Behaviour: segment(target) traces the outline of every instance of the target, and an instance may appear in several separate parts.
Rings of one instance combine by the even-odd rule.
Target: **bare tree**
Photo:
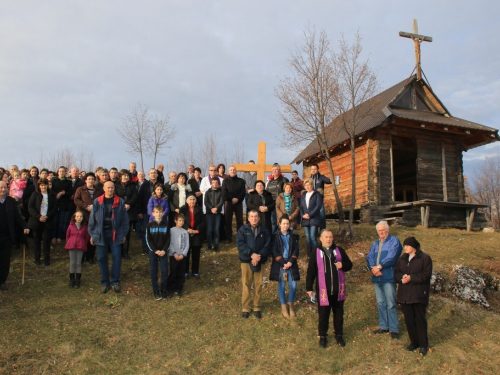
[[[474,203],[486,204],[490,205],[489,214],[491,220],[495,228],[500,227],[500,156],[494,157],[486,158],[482,164],[475,170],[473,186],[470,193],[471,195],[471,201]]]
[[[153,165],[156,166],[156,161],[157,155],[161,154],[161,150],[167,146],[168,142],[174,139],[176,132],[175,128],[169,124],[169,115],[164,115],[160,116],[156,115],[150,120],[151,128],[149,129],[150,133],[149,136],[145,138],[149,156],[153,157],[154,159]]]
[[[144,171],[144,155],[146,152],[148,142],[150,134],[149,128],[151,124],[151,120],[149,114],[149,106],[144,106],[138,103],[138,106],[131,111],[130,115],[122,119],[122,126],[117,128],[118,133],[119,132],[127,147],[127,152],[134,155],[139,155],[141,160],[141,167]]]
[[[356,203],[356,173],[355,138],[359,130],[359,125],[364,118],[373,116],[378,104],[375,100],[367,101],[378,92],[379,88],[376,76],[369,65],[369,60],[362,61],[362,53],[361,36],[358,31],[352,44],[347,43],[343,35],[339,43],[339,51],[333,54],[332,59],[333,72],[335,81],[335,89],[332,93],[335,111],[338,118],[334,125],[341,127],[347,134],[350,140],[351,162],[351,202],[349,214],[349,224],[348,235],[353,238],[354,230],[353,226],[354,218],[354,210]]]
[[[292,52],[290,63],[293,76],[282,79],[275,90],[275,94],[282,104],[282,109],[279,114],[284,135],[282,143],[284,147],[296,146],[308,144],[313,141],[317,143],[321,157],[326,161],[332,180],[335,175],[330,153],[332,146],[331,141],[339,133],[339,129],[328,127],[338,114],[334,96],[337,90],[337,81],[334,75],[335,71],[332,61],[330,47],[330,42],[325,32],[321,31],[318,38],[315,29],[310,29],[304,33],[304,45]],[[342,203],[335,182],[332,185],[339,216],[339,236],[345,236],[344,222],[345,218]]]

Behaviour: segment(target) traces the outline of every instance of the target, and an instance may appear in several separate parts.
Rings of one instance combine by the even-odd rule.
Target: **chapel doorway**
[[[394,190],[394,200],[401,202],[410,202],[418,200],[417,191],[417,143],[415,138],[408,138],[392,136],[392,143],[393,176]]]

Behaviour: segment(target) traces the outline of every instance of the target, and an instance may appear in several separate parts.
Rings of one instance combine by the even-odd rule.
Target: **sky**
[[[176,137],[159,161],[171,167],[175,155],[190,137],[195,138],[207,131],[216,131],[219,142],[229,147],[237,140],[245,143],[245,158],[256,159],[258,141],[267,141],[267,162],[289,163],[301,150],[281,147],[282,130],[279,126],[278,112],[281,107],[273,92],[279,81],[290,74],[289,61],[291,52],[303,44],[303,32],[310,26],[326,31],[335,49],[342,34],[350,41],[358,30],[363,37],[363,53],[376,73],[382,91],[410,76],[415,63],[413,41],[398,36],[399,31],[412,32],[412,18],[418,19],[419,33],[433,37],[433,43],[422,43],[422,67],[433,89],[452,115],[495,128],[500,128],[500,51],[496,37],[500,34],[500,2],[451,0],[408,2],[383,0],[371,1],[308,0],[224,1],[194,0],[104,1],[6,1],[0,0],[0,128],[1,132],[0,165],[17,164],[21,166],[36,164],[41,154],[50,155],[65,147],[91,151],[98,165],[127,167],[129,161],[140,159],[126,152],[125,145],[115,129],[138,103],[149,106],[151,114],[168,114],[177,132]],[[463,153],[465,174],[469,176],[484,157],[500,155],[500,142]],[[147,158],[145,168],[152,167],[153,159]]]

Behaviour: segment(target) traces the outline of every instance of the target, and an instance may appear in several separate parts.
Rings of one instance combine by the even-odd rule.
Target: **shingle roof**
[[[447,117],[441,114],[434,112],[391,107],[391,104],[406,87],[410,85],[416,80],[416,75],[400,82],[359,105],[359,109],[362,114],[363,107],[368,108],[375,106],[374,114],[368,117],[364,117],[361,121],[356,130],[356,136],[380,125],[388,117],[393,115],[400,118],[430,123],[440,124],[464,128],[499,133],[497,129],[492,128],[469,121],[454,117]],[[339,131],[337,124],[341,121],[339,116],[327,127],[329,145],[334,146],[350,138],[344,130]],[[291,163],[300,163],[306,158],[312,155],[317,154],[320,150],[316,140],[307,145]],[[494,137],[498,141],[498,134]]]

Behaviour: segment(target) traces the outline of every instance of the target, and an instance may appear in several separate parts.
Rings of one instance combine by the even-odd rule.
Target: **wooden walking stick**
[[[25,270],[26,254],[26,244],[23,244],[23,255],[22,272],[22,285],[24,285]]]

